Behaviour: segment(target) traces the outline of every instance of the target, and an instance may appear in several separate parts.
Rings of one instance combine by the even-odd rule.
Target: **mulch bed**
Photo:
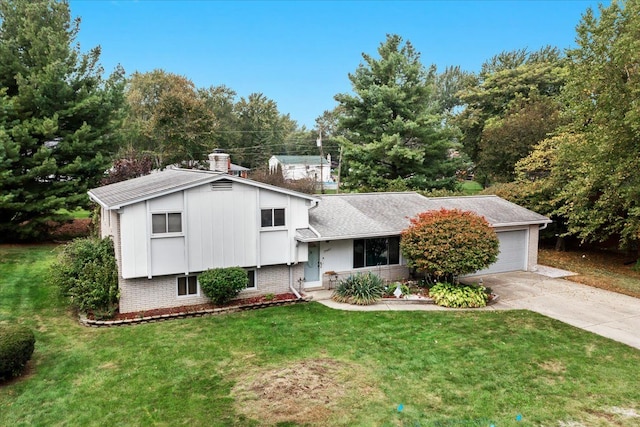
[[[206,316],[251,309],[265,308],[265,307],[289,304],[306,301],[306,299],[298,299],[296,295],[292,293],[285,293],[272,296],[274,298],[265,298],[265,296],[259,296],[234,300],[224,305],[215,305],[212,303],[166,308],[127,313],[117,313],[112,319],[106,320],[96,320],[94,315],[90,313],[86,316],[80,316],[80,321],[84,326],[99,327],[128,325],[142,323],[147,323],[178,318]]]
[[[279,294],[268,300],[263,296],[258,296],[250,298],[237,299],[223,305],[216,305],[212,303],[165,308],[128,313],[117,313],[112,320],[116,320],[133,319],[143,317],[149,317],[169,314],[188,313],[209,310],[209,309],[224,308],[239,306],[244,306],[274,302],[279,301],[295,300],[298,298],[292,293]]]

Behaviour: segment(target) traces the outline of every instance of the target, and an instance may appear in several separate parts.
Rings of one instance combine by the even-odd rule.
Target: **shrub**
[[[57,260],[50,268],[49,281],[58,287],[63,295],[69,298],[72,306],[82,312],[92,312],[97,319],[112,317],[117,310],[119,297],[117,268],[114,251],[113,243],[110,238],[84,238],[75,240],[66,245]]]
[[[19,375],[26,364],[30,359],[34,350],[35,341],[35,337],[32,331],[27,327],[16,325],[0,325],[0,380],[9,379]]]
[[[369,305],[373,304],[381,299],[384,293],[385,288],[383,279],[373,273],[369,272],[365,274],[360,273],[352,275],[345,279],[339,281],[332,296],[335,301],[359,305]]]
[[[426,276],[437,281],[453,282],[455,276],[469,274],[487,267],[496,261],[499,250],[499,241],[495,232],[484,218],[474,213],[455,209],[451,210],[443,209],[422,213],[411,219],[411,225],[401,234],[401,250],[403,255],[407,260],[408,266],[425,272]]]
[[[430,289],[429,294],[436,304],[441,306],[457,308],[469,308],[482,307],[486,306],[488,299],[488,295],[484,286],[459,284],[442,283],[438,283]]]
[[[249,279],[246,271],[239,267],[231,267],[229,268],[220,268],[207,270],[201,274],[198,278],[201,288],[206,296],[210,298],[215,304],[220,305],[227,303],[238,295],[242,290],[246,288]]]

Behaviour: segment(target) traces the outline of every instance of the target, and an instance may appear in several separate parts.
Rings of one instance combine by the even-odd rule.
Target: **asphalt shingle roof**
[[[138,202],[151,199],[218,180],[229,180],[268,189],[279,192],[293,195],[311,200],[318,200],[313,196],[295,192],[282,188],[214,171],[186,169],[175,169],[169,168],[162,171],[154,172],[148,175],[96,188],[89,191],[90,198],[108,209],[115,209]]]
[[[495,196],[480,196],[428,198],[412,192],[404,193],[365,193],[330,195],[321,196],[318,206],[310,210],[309,215],[310,227],[321,236],[317,238],[299,236],[300,240],[305,241],[391,235],[397,235],[409,225],[409,219],[423,212],[442,208],[472,211],[486,218],[492,226],[497,227],[512,225],[541,224],[551,222],[548,218]]]

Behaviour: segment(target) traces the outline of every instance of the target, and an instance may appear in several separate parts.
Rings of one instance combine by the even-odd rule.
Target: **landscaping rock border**
[[[289,305],[311,301],[306,297],[303,298],[264,302],[200,310],[195,311],[166,314],[135,318],[131,319],[111,320],[96,320],[88,319],[84,313],[79,316],[79,321],[83,326],[96,328],[103,327],[112,327],[152,323],[169,320],[216,315],[271,307],[276,306]]]

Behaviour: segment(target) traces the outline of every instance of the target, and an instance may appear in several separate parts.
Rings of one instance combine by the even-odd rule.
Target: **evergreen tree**
[[[97,185],[110,164],[110,156],[118,148],[116,127],[123,98],[123,71],[118,69],[106,81],[102,77],[103,71],[98,63],[100,52],[98,47],[82,54],[74,41],[79,29],[79,19],[71,20],[68,2],[51,0],[0,0],[0,137],[0,240],[41,238],[46,221],[63,219],[57,212],[62,208],[74,208],[88,203],[87,189]]]
[[[437,98],[434,93],[435,68],[427,69],[420,63],[420,55],[409,42],[404,43],[400,36],[388,35],[386,41],[378,47],[379,59],[363,53],[364,61],[349,78],[352,84],[353,94],[339,94],[335,96],[342,111],[338,129],[344,133],[342,140],[344,148],[345,177],[343,181],[347,187],[362,190],[380,190],[393,187],[422,189],[455,187],[456,163],[449,155],[452,145],[450,131],[445,127]]]

